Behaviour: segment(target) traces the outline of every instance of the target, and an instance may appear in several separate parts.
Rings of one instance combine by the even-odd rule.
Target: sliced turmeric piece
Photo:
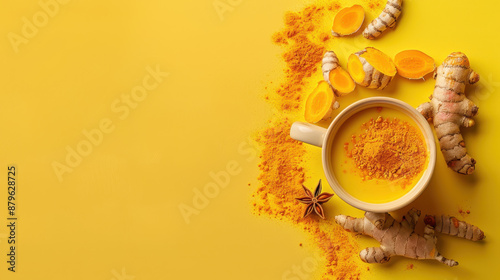
[[[337,109],[339,107],[339,103],[335,100],[335,96],[332,89],[328,83],[324,81],[320,81],[317,86],[309,96],[306,102],[305,111],[305,121],[312,123],[316,123],[322,120],[328,120],[331,118],[333,110]]]
[[[345,8],[338,12],[334,19],[332,30],[332,36],[338,37],[350,35],[356,33],[360,28],[364,21],[365,15],[363,7],[359,5],[352,5],[354,6]]]
[[[348,63],[347,65],[348,71],[354,81],[360,85],[369,88],[379,89],[380,90],[385,88],[397,73],[395,65],[391,58],[379,50],[372,47],[368,47],[363,50],[350,55],[348,59]]]
[[[396,54],[394,61],[397,69],[398,74],[403,77],[410,79],[422,79],[428,74],[434,71],[436,67],[435,63],[433,58],[422,52],[417,50],[406,50]]]
[[[351,92],[355,89],[355,84],[352,79],[346,71],[340,67],[338,59],[336,55],[333,51],[329,51],[325,53],[322,62],[322,68],[324,79],[333,89],[335,96],[342,96],[347,94]]]
[[[342,96],[352,92],[355,88],[355,84],[348,72],[343,69],[344,68],[339,67],[329,72],[329,80],[335,90],[335,92],[338,96]]]
[[[354,81],[358,84],[362,84],[365,79],[366,74],[365,73],[362,62],[356,54],[351,54],[348,59],[348,63],[347,65],[348,71]]]

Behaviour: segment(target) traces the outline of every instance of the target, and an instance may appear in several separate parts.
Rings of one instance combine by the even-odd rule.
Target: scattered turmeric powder
[[[285,28],[272,36],[272,41],[276,44],[287,48],[283,56],[286,65],[284,82],[280,84],[279,88],[276,92],[280,97],[280,109],[287,111],[295,110],[299,109],[303,96],[303,90],[306,84],[306,78],[311,77],[317,70],[317,65],[322,59],[325,48],[325,44],[331,38],[324,32],[319,29],[326,7],[314,5],[310,5],[300,12],[287,12],[285,15]]]
[[[305,176],[303,165],[303,158],[305,154],[305,149],[301,142],[294,141],[289,135],[290,121],[286,119],[275,123],[261,132],[257,139],[262,146],[262,150],[260,156],[261,161],[259,167],[261,172],[258,178],[261,182],[263,186],[257,190],[260,199],[258,209],[261,212],[276,216],[282,211],[289,213],[298,208],[296,220],[302,217],[301,209],[298,205],[294,198],[302,195],[302,191],[301,186],[304,182]],[[281,204],[278,208],[272,204],[279,200]]]
[[[258,134],[257,141],[261,146],[259,167],[260,171],[258,178],[260,182],[253,195],[253,202],[254,211],[259,215],[265,215],[277,219],[291,222],[298,227],[311,235],[313,241],[325,257],[326,261],[322,279],[360,279],[360,273],[356,253],[358,249],[357,244],[354,239],[332,220],[324,220],[309,216],[303,220],[303,207],[295,198],[303,195],[302,185],[306,177],[305,163],[306,149],[302,143],[292,139],[289,134],[292,122],[286,117],[300,114],[299,106],[304,95],[303,89],[309,84],[308,78],[319,70],[317,66],[325,51],[325,43],[331,37],[319,28],[324,20],[324,11],[337,11],[341,6],[335,2],[320,6],[315,4],[305,7],[301,12],[288,12],[285,16],[285,28],[273,35],[272,42],[284,48],[283,58],[286,64],[284,80],[275,91],[278,103],[273,103],[281,113],[277,116],[278,120],[269,121],[269,125]]]
[[[319,36],[320,41],[322,42],[326,42],[330,39],[330,35],[327,33],[321,33]]]
[[[461,216],[465,218],[466,217],[470,214],[470,210],[464,210],[461,208],[460,207],[458,211]]]
[[[356,262],[356,256],[358,248],[353,239],[331,219],[325,220],[309,217],[303,219],[303,206],[294,198],[303,196],[302,184],[305,180],[305,171],[303,159],[307,153],[302,143],[292,139],[289,135],[291,123],[286,117],[284,120],[275,122],[261,132],[257,139],[263,148],[260,154],[261,163],[259,164],[260,174],[258,178],[262,184],[253,195],[255,199],[254,210],[260,215],[267,215],[277,219],[290,221],[305,231],[311,234],[313,241],[319,248],[325,256],[327,262],[324,271],[324,276],[335,276],[339,279],[359,279],[360,272]]]
[[[381,5],[381,1],[373,0],[369,0],[368,3],[368,7],[372,10],[378,9]]]
[[[336,2],[331,3],[328,7],[327,5],[327,8],[330,11],[335,11],[340,10],[341,7],[340,3]]]
[[[352,158],[356,166],[361,172],[362,176],[365,180],[376,179],[384,179],[392,181],[396,180],[403,187],[411,183],[412,179],[422,171],[425,165],[427,158],[427,150],[420,132],[413,126],[407,122],[394,118],[393,120],[379,116],[376,120],[372,119],[361,126],[364,132],[359,135],[353,135],[351,141],[354,146],[350,151],[348,148],[349,143],[344,144],[347,152],[347,156]]]

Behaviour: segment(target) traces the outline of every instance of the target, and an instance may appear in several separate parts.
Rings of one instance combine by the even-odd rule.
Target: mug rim
[[[377,212],[379,213],[392,211],[400,209],[408,205],[421,195],[429,183],[435,167],[436,155],[436,144],[434,138],[434,134],[427,120],[414,108],[407,103],[398,99],[387,97],[369,97],[353,103],[339,113],[328,127],[323,140],[322,157],[322,163],[324,172],[327,180],[334,192],[338,196],[345,202],[354,207],[364,211]],[[374,107],[385,107],[379,105],[386,105],[386,107],[396,107],[413,120],[423,135],[427,147],[429,152],[429,161],[426,168],[417,183],[413,185],[411,190],[397,199],[383,203],[374,203],[366,202],[354,197],[343,188],[336,178],[333,173],[327,156],[330,154],[331,143],[330,138],[336,135],[332,133],[333,129],[341,125],[353,115],[362,110]]]

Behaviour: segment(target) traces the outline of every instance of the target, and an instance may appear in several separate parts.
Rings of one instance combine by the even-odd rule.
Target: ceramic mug
[[[385,97],[373,97],[360,100],[352,104],[343,110],[332,122],[327,129],[307,123],[299,122],[294,122],[291,128],[290,136],[294,139],[323,148],[322,149],[322,157],[323,169],[329,184],[337,196],[352,206],[365,211],[377,212],[379,213],[393,211],[404,207],[416,199],[426,188],[430,180],[434,170],[436,158],[436,146],[432,130],[427,120],[414,108],[408,104],[397,99]],[[427,167],[424,171],[419,180],[408,193],[397,199],[386,203],[371,203],[360,200],[354,197],[345,190],[340,184],[337,179],[337,175],[333,171],[333,158],[332,149],[335,137],[337,132],[344,122],[355,114],[363,110],[376,107],[389,108],[397,110],[410,117],[419,129],[424,137],[429,157],[429,161]]]

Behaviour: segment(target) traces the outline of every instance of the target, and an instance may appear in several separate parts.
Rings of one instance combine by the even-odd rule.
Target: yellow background
[[[59,11],[15,50],[9,39],[9,33],[22,34],[24,16],[30,21],[42,9],[36,0],[11,1],[0,0],[0,128],[0,161],[2,184],[0,191],[0,279],[107,279],[262,279],[280,279],[295,266],[300,266],[317,251],[307,235],[292,225],[252,214],[250,197],[257,185],[258,163],[250,138],[272,117],[279,118],[279,111],[262,99],[270,82],[278,83],[282,77],[281,49],[271,43],[270,36],[282,28],[284,11],[301,9],[311,1],[220,1],[233,4],[230,10],[218,15],[212,0],[199,1],[89,1],[75,0],[59,5]],[[467,54],[473,67],[481,76],[480,84],[468,88],[469,94],[480,108],[476,127],[463,131],[470,153],[478,161],[476,174],[468,177],[460,176],[447,169],[439,153],[433,180],[423,195],[412,205],[427,213],[458,215],[459,207],[472,211],[466,220],[481,227],[487,235],[486,241],[477,243],[440,235],[438,247],[443,255],[459,261],[459,267],[449,268],[436,262],[394,258],[387,265],[367,265],[360,262],[363,279],[405,278],[415,279],[487,279],[496,274],[500,232],[497,207],[500,196],[498,167],[500,127],[500,83],[497,21],[499,4],[495,1],[456,1],[407,0],[396,30],[375,41],[368,41],[358,36],[328,46],[337,51],[344,66],[348,54],[369,45],[377,47],[391,56],[404,49],[420,49],[441,62],[450,52],[461,51]],[[433,81],[413,82],[396,78],[387,90],[379,92],[360,88],[340,101],[342,108],[361,98],[376,95],[396,97],[416,106],[426,101],[434,86]],[[68,146],[74,149],[86,139],[81,131],[96,129],[105,118],[110,119],[115,128],[69,173],[59,181],[52,166],[54,160],[64,164]],[[17,273],[7,272],[7,209],[7,167],[14,163],[18,168],[17,216]],[[170,74],[123,120],[112,108],[112,104],[141,84],[148,73],[148,65]],[[186,220],[178,209],[180,205],[193,205],[194,193],[215,180],[209,174],[225,170],[228,164],[238,165],[228,185],[210,199],[208,204]],[[311,187],[321,178],[320,150],[312,147],[307,161],[308,179],[305,184]],[[326,206],[327,218],[341,213],[359,216],[363,214],[335,197]],[[359,237],[360,248],[376,245],[371,239]],[[320,269],[307,274],[310,280],[320,278]],[[376,12],[369,11],[366,21],[373,19]],[[310,81],[322,79],[318,72]],[[354,1],[367,7],[367,0]],[[325,22],[324,28],[327,33],[331,22]],[[407,208],[394,213],[400,216]],[[415,268],[406,270],[411,262]]]

